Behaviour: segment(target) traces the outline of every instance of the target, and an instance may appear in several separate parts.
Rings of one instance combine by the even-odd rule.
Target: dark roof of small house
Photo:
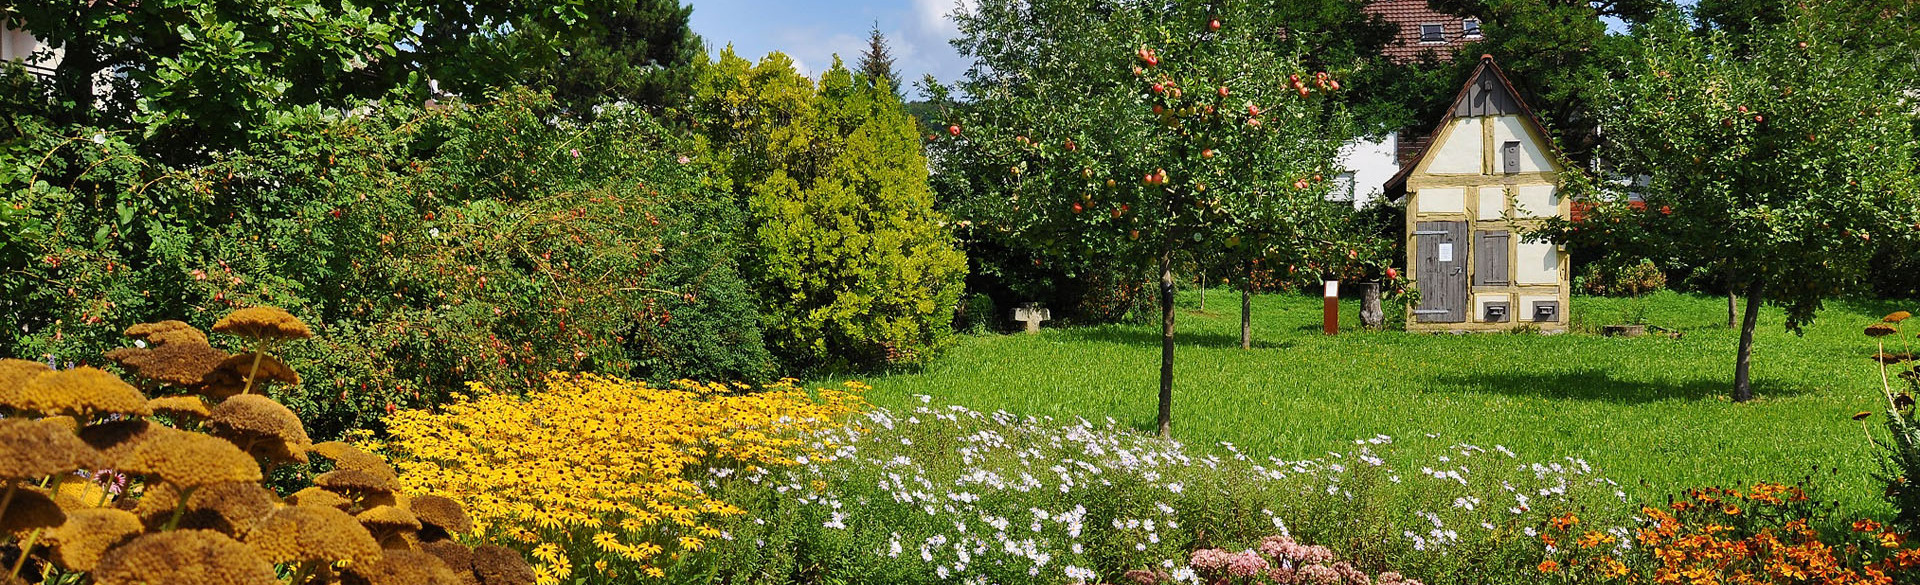
[[[1382,54],[1393,62],[1402,63],[1415,60],[1428,51],[1432,51],[1440,61],[1451,60],[1454,49],[1481,37],[1466,37],[1463,21],[1466,17],[1439,12],[1431,9],[1427,0],[1375,0],[1365,4],[1362,9],[1364,13],[1378,15],[1396,28],[1394,40],[1382,49]],[[1444,42],[1421,42],[1421,27],[1424,23],[1442,25]]]
[[[1519,114],[1533,126],[1546,140],[1546,148],[1558,156],[1559,152],[1541,120],[1527,104],[1498,66],[1491,55],[1482,55],[1479,64],[1471,73],[1450,107],[1434,127],[1429,136],[1437,137],[1456,117]],[[1405,195],[1406,181],[1411,173],[1436,145],[1437,140],[1430,140],[1417,155],[1402,164],[1400,169],[1384,186],[1384,195],[1391,201]],[[1486,81],[1498,81],[1497,85],[1482,85]]]

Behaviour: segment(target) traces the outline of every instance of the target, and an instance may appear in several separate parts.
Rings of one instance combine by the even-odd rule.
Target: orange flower
[[[1859,532],[1879,532],[1882,528],[1881,524],[1876,521],[1869,519],[1861,519],[1855,521],[1852,525],[1852,530]]]
[[[1558,563],[1552,560],[1544,560],[1537,566],[1538,570],[1543,573],[1551,573],[1556,572],[1559,568]]]
[[[1723,508],[1723,511],[1726,515],[1735,516],[1739,515],[1742,511],[1740,507],[1736,505],[1729,504]]]

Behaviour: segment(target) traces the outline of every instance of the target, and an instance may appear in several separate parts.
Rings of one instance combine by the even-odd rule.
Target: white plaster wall
[[[1524,121],[1517,115],[1507,115],[1494,118],[1494,145],[1497,150],[1507,141],[1519,141],[1521,146],[1520,172],[1543,172],[1552,170],[1552,165],[1543,144],[1533,138],[1526,130]],[[1496,166],[1496,171],[1501,170]]]
[[[0,24],[0,60],[20,60],[29,57],[38,45],[37,40],[31,36],[23,32],[7,28]]]
[[[1455,118],[1450,125],[1451,133],[1437,151],[1431,153],[1432,161],[1426,172],[1434,174],[1482,174],[1483,145],[1481,123],[1481,118],[1477,117]]]
[[[1559,254],[1555,244],[1527,242],[1522,241],[1516,245],[1517,259],[1516,282],[1520,284],[1559,284]]]
[[[1534,305],[1536,301],[1543,302],[1557,302],[1559,298],[1552,296],[1521,295],[1515,310],[1516,318],[1522,321],[1534,321]],[[1565,321],[1568,317],[1568,308],[1562,302],[1556,317],[1558,321]]]
[[[1418,202],[1418,211],[1423,212],[1446,213],[1465,213],[1465,190],[1461,188],[1426,188],[1418,190],[1417,196]]]
[[[1400,169],[1396,155],[1398,133],[1390,133],[1377,139],[1357,138],[1341,148],[1337,165],[1351,175],[1351,190],[1355,209],[1362,208],[1381,195],[1384,186]]]
[[[1494,185],[1479,187],[1477,198],[1478,202],[1478,213],[1477,218],[1483,220],[1496,220],[1502,218],[1506,210],[1507,193],[1504,188]]]
[[[1506,322],[1515,322],[1519,315],[1515,305],[1511,304],[1512,296],[1507,294],[1479,294],[1474,297],[1474,312],[1470,316],[1471,320],[1479,322],[1490,322],[1485,319],[1486,315],[1486,305],[1490,303],[1508,302],[1508,318]],[[1532,316],[1528,313],[1527,317]]]
[[[1560,215],[1559,208],[1559,198],[1554,185],[1523,185],[1516,187],[1515,202],[1515,213],[1517,217],[1552,217]]]

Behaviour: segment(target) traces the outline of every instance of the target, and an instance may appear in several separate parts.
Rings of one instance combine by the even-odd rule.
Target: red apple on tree
[[[961,133],[961,127],[957,125],[950,125],[947,129],[950,135],[958,137]]]

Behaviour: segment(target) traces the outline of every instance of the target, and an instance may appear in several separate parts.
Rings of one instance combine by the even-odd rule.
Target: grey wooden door
[[[1417,321],[1456,323],[1466,321],[1468,298],[1468,277],[1466,268],[1468,260],[1467,222],[1418,222],[1415,231],[1417,258],[1416,274],[1421,299],[1413,314]]]

